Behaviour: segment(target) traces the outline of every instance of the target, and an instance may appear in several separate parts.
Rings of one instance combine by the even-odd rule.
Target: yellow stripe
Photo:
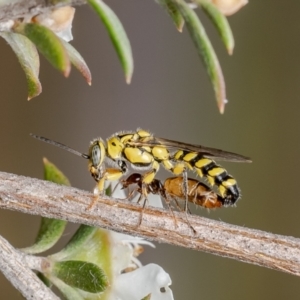
[[[144,130],[138,130],[137,133],[139,136],[143,138],[143,137],[147,137],[151,135],[150,133]]]
[[[179,163],[175,165],[172,171],[175,175],[179,175],[182,174],[185,168],[185,165],[183,163]]]
[[[191,170],[193,170],[193,167],[190,163],[186,162],[185,165]]]
[[[228,179],[222,182],[222,185],[226,187],[230,187],[236,185],[237,183],[235,179],[231,178],[229,179]]]
[[[148,164],[152,163],[154,159],[152,155],[149,153],[138,148],[131,148],[129,147],[124,149],[124,153],[127,159],[130,163],[137,164]]]
[[[178,160],[179,160],[182,155],[183,155],[183,151],[181,150],[180,150],[176,152],[174,156],[175,159]]]
[[[154,179],[156,174],[155,172],[150,172],[152,173],[146,173],[143,178],[143,183],[148,184],[150,184],[153,180]]]
[[[225,197],[227,189],[223,186],[221,184],[219,187],[219,191],[222,197]]]
[[[214,178],[210,176],[207,176],[207,178],[211,186],[213,186],[215,183]]]
[[[191,153],[186,154],[183,158],[183,160],[188,162],[194,159],[198,154],[198,153],[191,152]]]
[[[226,170],[220,167],[216,167],[208,171],[208,174],[211,176],[215,177],[227,171],[224,171]]]
[[[164,166],[167,170],[171,170],[173,167],[173,165],[170,160],[166,160],[162,161],[162,162]]]
[[[162,146],[163,147],[159,146],[156,146],[152,148],[152,153],[154,156],[156,158],[160,160],[165,160],[169,159],[169,152],[166,148]]]
[[[208,165],[212,162],[212,160],[205,158],[198,160],[195,164],[195,165],[197,168],[201,168]]]
[[[125,143],[129,140],[133,138],[133,134],[126,134],[128,135],[124,135],[124,136],[120,138],[120,141],[123,143]]]
[[[201,169],[196,169],[197,174],[201,177],[203,177],[203,171],[202,173]]]

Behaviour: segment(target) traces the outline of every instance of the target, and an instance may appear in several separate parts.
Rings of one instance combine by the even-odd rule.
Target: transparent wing
[[[179,150],[184,150],[188,151],[197,152],[201,154],[205,157],[212,159],[219,160],[235,162],[245,162],[249,163],[253,161],[248,157],[234,153],[222,150],[203,146],[194,144],[190,144],[171,140],[162,138],[154,137],[150,137],[152,138],[147,137],[147,140],[143,141],[133,141],[128,143],[137,146],[147,146],[151,147],[159,145],[162,145],[168,148],[171,148]]]

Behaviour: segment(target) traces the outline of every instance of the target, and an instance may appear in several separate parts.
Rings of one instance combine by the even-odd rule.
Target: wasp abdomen
[[[200,177],[205,177],[209,182],[212,186],[216,185],[221,195],[224,199],[224,205],[233,205],[237,201],[240,196],[240,192],[235,179],[222,167],[218,165],[212,160],[203,156],[202,154],[180,150],[175,154],[176,160],[182,160],[194,169]]]

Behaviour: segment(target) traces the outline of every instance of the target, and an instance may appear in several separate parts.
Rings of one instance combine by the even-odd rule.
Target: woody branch
[[[196,231],[195,234],[186,222],[184,213],[174,212],[177,220],[177,226],[175,226],[172,214],[167,210],[148,207],[143,211],[142,224],[138,226],[140,218],[141,206],[133,204],[125,200],[105,197],[99,197],[92,209],[86,209],[94,199],[94,195],[88,192],[36,179],[0,172],[0,208],[7,209],[52,218],[61,219],[76,223],[86,224],[91,226],[100,227],[141,237],[155,241],[207,252],[245,262],[254,264],[300,276],[300,239],[273,234],[261,231],[237,226],[197,216],[190,216],[189,220]]]
[[[45,12],[51,8],[65,6],[75,6],[84,4],[87,2],[84,0],[70,0],[66,1],[32,0],[17,1],[19,2],[14,1],[8,2],[0,6],[0,23],[10,20],[14,20],[20,18],[30,15],[36,15]]]

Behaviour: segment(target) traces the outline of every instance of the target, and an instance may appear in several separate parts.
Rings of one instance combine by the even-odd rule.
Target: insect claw
[[[190,228],[193,232],[195,235],[197,232],[191,224],[188,218],[188,215],[186,210],[185,212],[186,222]]]

